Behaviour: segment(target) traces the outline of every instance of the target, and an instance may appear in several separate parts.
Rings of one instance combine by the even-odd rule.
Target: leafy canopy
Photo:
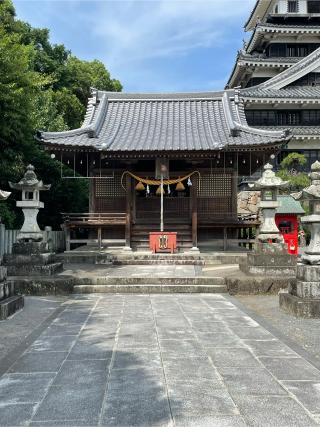
[[[58,131],[80,127],[85,113],[87,100],[90,94],[90,87],[110,91],[121,91],[122,87],[119,81],[111,78],[110,74],[103,63],[97,60],[91,61],[84,61],[76,57],[62,44],[57,45],[50,42],[48,29],[33,28],[30,24],[16,19],[14,6],[11,0],[0,0],[0,175],[0,188],[7,190],[9,180],[15,182],[21,178],[28,163],[34,164],[37,174],[45,183],[52,184],[52,190],[41,196],[45,203],[45,208],[41,212],[39,218],[41,225],[50,225],[58,229],[61,222],[60,212],[77,211],[88,211],[88,185],[86,180],[62,180],[60,176],[60,163],[50,158],[35,141],[34,136],[37,130]],[[21,194],[13,194],[8,201],[0,203],[0,215],[8,227],[18,226],[21,220],[20,211],[16,210],[14,200],[20,198]]]
[[[288,181],[289,184],[286,190],[287,193],[297,192],[308,186],[310,181],[308,175],[304,170],[307,164],[307,160],[304,155],[299,153],[293,152],[283,159],[280,165],[281,167],[279,171],[277,172],[277,176],[281,177],[284,181]]]

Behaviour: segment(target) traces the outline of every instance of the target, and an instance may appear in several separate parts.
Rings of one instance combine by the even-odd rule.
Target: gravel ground
[[[279,307],[279,297],[273,295],[269,296],[263,295],[252,295],[248,296],[236,296],[236,299],[240,301],[245,307],[254,312],[269,322],[278,331],[300,346],[311,355],[320,363],[320,319],[302,319],[291,316],[281,311]]]

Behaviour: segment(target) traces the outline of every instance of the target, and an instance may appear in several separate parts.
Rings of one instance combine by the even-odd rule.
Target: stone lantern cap
[[[288,181],[284,181],[279,177],[276,176],[274,170],[273,172],[273,167],[271,164],[267,163],[264,167],[264,171],[261,178],[259,179],[251,185],[251,187],[257,190],[264,190],[279,189],[284,187],[288,185]]]
[[[11,192],[7,192],[2,190],[0,190],[0,200],[6,200],[11,194]]]
[[[29,164],[23,178],[17,183],[15,183],[9,182],[10,188],[17,190],[31,190],[46,191],[50,190],[51,186],[52,185],[44,185],[42,180],[39,181],[34,171],[35,169],[33,165]]]
[[[320,162],[316,160],[311,166],[311,172],[308,176],[310,177],[311,181],[311,185],[303,189],[301,192],[292,194],[292,195],[296,200],[305,199],[309,200],[316,199],[320,199]]]

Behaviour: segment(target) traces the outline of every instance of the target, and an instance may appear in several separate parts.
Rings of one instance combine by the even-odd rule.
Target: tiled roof
[[[289,126],[290,130],[291,133],[293,137],[312,137],[319,138],[320,136],[320,126]],[[279,131],[287,129],[289,127],[277,126],[259,126],[258,129],[267,130]]]
[[[256,66],[259,67],[267,67],[280,69],[284,69],[289,67],[293,64],[299,61],[302,58],[292,57],[268,57],[268,58],[264,55],[254,55],[248,54],[243,51],[240,51],[237,56],[236,61],[230,76],[226,87],[235,87],[239,85],[239,79],[241,82],[241,76],[245,73],[253,75]]]
[[[113,152],[132,151],[168,151],[193,150],[197,151],[218,150],[225,148],[260,146],[273,144],[280,145],[287,142],[290,138],[288,132],[282,131],[273,132],[255,129],[248,126],[246,121],[242,102],[237,92],[233,91],[179,94],[131,94],[97,91],[89,101],[87,114],[83,126],[79,129],[62,132],[38,132],[38,137],[45,145],[54,147],[61,146],[91,148],[103,151]]]
[[[263,23],[259,23],[255,27],[251,37],[247,44],[247,53],[250,53],[256,49],[260,45],[263,38],[265,34],[269,35],[275,33],[287,35],[308,34],[312,34],[319,35],[320,31],[320,26],[303,25],[279,24]]]
[[[262,83],[255,88],[266,89],[280,89],[288,85],[302,77],[307,74],[314,71],[320,67],[320,47],[313,52],[309,55],[303,58],[298,62],[293,65],[289,68],[263,83]],[[252,90],[256,90],[253,87]]]
[[[287,99],[296,99],[301,102],[304,100],[313,100],[320,103],[320,86],[296,86],[286,87],[282,89],[265,89],[257,86],[255,87],[241,90],[241,95],[246,99],[264,99],[262,98],[282,100]]]
[[[295,57],[268,57],[260,55],[255,55],[244,53],[241,52],[237,58],[241,61],[245,61],[254,63],[258,62],[265,63],[273,63],[281,65],[283,64],[286,65],[290,65],[295,63],[302,59],[301,58]]]
[[[302,207],[299,201],[295,200],[292,196],[288,195],[290,196],[278,196],[278,200],[280,204],[280,206],[276,209],[276,213],[279,214],[291,214],[304,215],[305,213],[304,209]]]
[[[265,15],[269,8],[272,3],[272,0],[257,0],[255,5],[246,23],[245,24],[245,30],[248,31],[252,30],[256,22],[258,15],[260,19],[265,16]]]

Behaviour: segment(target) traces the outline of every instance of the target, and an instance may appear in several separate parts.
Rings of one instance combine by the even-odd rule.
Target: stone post
[[[288,184],[274,174],[272,164],[266,164],[261,178],[251,185],[253,189],[261,192],[260,215],[262,222],[256,240],[253,253],[248,253],[246,260],[240,264],[240,269],[247,274],[274,277],[281,277],[286,276],[293,277],[296,273],[296,257],[288,254],[287,247],[281,234],[275,222],[276,209],[279,205],[278,198],[279,189],[285,188]]]
[[[282,309],[297,316],[311,318],[320,318],[320,162],[316,161],[311,167],[311,172],[309,176],[311,179],[311,185],[307,187],[300,193],[293,195],[297,200],[301,199],[309,202],[310,214],[301,219],[302,223],[308,227],[311,233],[311,240],[302,257],[297,267],[297,280],[295,285],[290,287],[288,292],[280,293],[279,303]]]
[[[22,296],[15,295],[14,283],[10,281],[7,281],[7,269],[3,266],[0,265],[0,320],[3,320],[13,314],[24,306],[24,300]],[[0,200],[6,200],[10,196],[11,192],[5,192],[0,190]],[[3,233],[0,232],[0,244],[4,244],[4,239],[5,238],[1,239]],[[3,232],[4,226],[0,223],[0,227]],[[2,251],[0,249],[0,260],[1,262]]]

